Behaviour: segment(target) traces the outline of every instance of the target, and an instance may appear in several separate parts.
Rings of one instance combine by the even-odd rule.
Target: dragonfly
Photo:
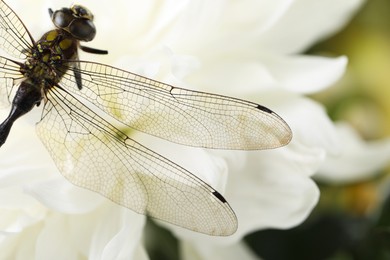
[[[271,149],[287,145],[292,138],[291,129],[281,117],[271,110],[259,104],[231,97],[180,88],[101,63],[79,60],[78,51],[105,55],[109,52],[81,45],[94,39],[97,32],[91,11],[79,4],[49,12],[54,28],[35,41],[21,19],[5,2],[0,0],[0,47],[5,55],[0,57],[0,102],[11,107],[9,115],[0,125],[0,146],[4,144],[15,121],[35,107],[42,107],[41,119],[36,125],[36,132],[51,156],[62,175],[72,184],[98,193],[116,203],[138,213],[194,231],[213,236],[228,236],[236,232],[238,225],[236,214],[221,193],[189,171],[138,142],[117,124],[182,145],[214,149],[249,150]]]

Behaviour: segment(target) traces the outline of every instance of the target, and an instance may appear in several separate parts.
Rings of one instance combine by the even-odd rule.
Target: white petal
[[[280,53],[297,53],[301,52],[317,41],[327,37],[331,34],[342,28],[361,4],[363,0],[319,0],[315,1],[309,0],[296,0],[280,20],[267,32],[262,35],[262,40],[261,45],[266,49]]]
[[[0,221],[1,230],[8,233],[20,232],[27,227],[42,220],[46,213],[46,209],[39,204],[36,200],[24,192],[25,185],[31,184],[44,179],[50,176],[50,171],[57,171],[51,159],[35,134],[35,130],[34,125],[25,120],[20,119],[15,123],[6,143],[0,148],[0,167],[2,171],[0,175],[0,206],[1,208]],[[5,117],[9,111],[0,110],[1,118]]]
[[[340,183],[360,181],[371,177],[387,165],[389,165],[390,159],[390,139],[367,142],[363,141],[354,129],[350,126],[343,123],[337,124],[337,128],[342,149],[338,155],[328,155],[319,172],[315,177],[320,180],[328,182]]]
[[[38,231],[42,228],[38,225],[35,225],[28,228],[23,234],[23,236],[18,235],[14,235],[6,237],[1,237],[0,242],[0,259],[14,259],[18,260],[29,259],[34,258],[35,252],[35,247],[36,235]]]
[[[252,42],[255,37],[259,35],[268,28],[283,15],[292,1],[290,0],[261,1],[257,0],[235,1],[206,1],[192,1],[183,10],[175,23],[169,36],[165,41],[171,46],[176,49],[184,51],[193,50],[199,50],[200,53],[204,53],[210,50],[227,53],[234,46],[242,46]]]
[[[53,213],[47,216],[42,230],[38,230],[38,237],[32,239],[36,240],[36,259],[77,259],[81,256],[91,259],[131,259],[135,253],[140,254],[140,238],[144,221],[144,217],[132,213],[115,205],[108,205],[88,214],[76,215],[70,215]],[[61,234],[61,239],[59,239],[59,234]]]
[[[241,96],[248,95],[278,88],[300,94],[311,94],[322,90],[337,82],[345,71],[347,63],[346,57],[330,58],[307,56],[281,56],[277,54],[257,54],[247,58],[243,57],[235,57],[215,59],[209,61],[203,64],[198,59],[199,64],[197,69],[192,60],[192,69],[194,69],[186,79],[190,84],[189,88],[200,88],[201,90],[219,93],[224,95]],[[177,76],[183,75],[177,68],[173,73]],[[187,67],[191,66],[190,60],[186,62]]]
[[[294,56],[289,56],[267,55],[268,56],[263,56],[262,61],[265,67],[269,70],[269,74],[273,76],[274,86],[284,88],[289,91],[304,94],[311,94],[323,90],[336,82],[344,74],[347,63],[347,58],[343,56],[336,58],[329,58],[298,55]]]
[[[0,195],[10,198],[16,195],[16,197],[22,197],[23,203],[22,205],[19,201],[19,204],[12,205],[13,208],[1,205],[0,216],[0,228],[1,232],[5,235],[11,235],[20,232],[26,228],[34,224],[39,222],[44,219],[47,213],[47,210],[30,197],[20,195],[20,192],[14,192],[7,190],[8,192]],[[13,198],[10,203],[16,199]]]
[[[319,193],[318,189],[313,181],[302,173],[299,167],[290,168],[287,162],[292,159],[285,155],[281,151],[279,156],[277,156],[278,151],[272,151],[273,154],[268,154],[268,151],[262,155],[251,152],[245,168],[230,178],[229,182],[227,198],[231,200],[232,205],[236,212],[239,220],[239,227],[236,236],[242,236],[250,232],[261,229],[273,227],[282,228],[288,228],[296,225],[300,223],[306,218],[318,201]]]
[[[36,251],[35,258],[44,260],[57,259],[61,260],[72,259],[76,259],[78,256],[78,252],[74,250],[74,246],[69,233],[66,218],[60,215],[56,214],[46,219],[45,224],[36,241]]]
[[[235,235],[241,238],[245,235],[254,231],[269,228],[290,228],[296,226],[306,219],[318,201],[319,195],[318,189],[314,182],[309,179],[302,176],[298,177],[291,173],[270,173],[273,174],[272,178],[264,177],[262,179],[263,184],[251,185],[245,185],[246,193],[241,195],[241,200],[232,203],[237,213],[239,220],[239,229]],[[275,178],[283,178],[285,181],[276,182]]]
[[[36,116],[37,112],[18,120],[13,126],[6,142],[0,149],[0,166],[2,170],[2,174],[0,178],[7,178],[7,181],[2,183],[1,185],[17,185],[46,178],[48,176],[53,172],[58,172],[52,160],[47,151],[36,135],[34,123],[30,123],[30,121],[37,121]],[[9,113],[9,109],[5,109],[0,112],[2,120]]]
[[[137,214],[126,209],[118,209],[117,205],[112,205],[107,209],[111,209],[101,213],[99,221],[93,230],[92,242],[89,254],[89,259],[131,259],[135,252],[139,251],[138,247],[140,242],[141,237],[145,220],[144,216]]]
[[[288,111],[283,110],[282,115],[284,115],[285,119],[293,130],[293,138],[299,142],[310,147],[324,148],[329,153],[338,153],[340,146],[339,139],[333,124],[326,113],[325,109],[319,104],[307,98],[296,98],[289,100],[291,101],[284,105],[290,110]]]
[[[35,198],[47,207],[51,209],[70,214],[79,214],[88,212],[94,209],[104,201],[104,198],[96,193],[74,186],[65,179],[58,176],[58,178],[50,179],[32,185],[28,185],[25,190],[30,195]]]
[[[254,93],[258,93],[269,88],[277,86],[275,77],[270,72],[266,65],[259,60],[252,58],[248,59],[235,57],[230,58],[216,59],[203,64],[196,70],[192,72],[190,76],[186,77],[186,81],[190,82],[190,88],[194,89],[198,88],[205,91],[226,95],[230,95],[236,97],[242,97],[246,95],[250,95]]]

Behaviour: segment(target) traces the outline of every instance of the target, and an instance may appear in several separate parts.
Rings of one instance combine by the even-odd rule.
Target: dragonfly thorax
[[[25,77],[40,84],[43,79],[49,83],[58,83],[62,78],[64,71],[61,64],[62,61],[73,60],[77,59],[78,55],[77,56],[78,41],[65,31],[60,29],[56,29],[50,31],[43,35],[34,48],[32,49],[30,57],[28,58],[21,71]]]

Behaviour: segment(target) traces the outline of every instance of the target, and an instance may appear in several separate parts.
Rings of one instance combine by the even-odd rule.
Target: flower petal
[[[347,58],[343,56],[336,58],[332,58],[305,56],[282,56],[275,54],[257,54],[257,58],[254,54],[249,58],[242,57],[220,58],[209,60],[206,64],[199,60],[199,64],[197,68],[192,65],[193,72],[185,80],[191,83],[191,88],[199,88],[206,91],[216,92],[222,94],[236,96],[252,95],[261,91],[272,90],[278,88],[300,94],[311,94],[323,90],[336,82],[344,74],[347,64]],[[173,71],[175,76],[180,77],[183,73],[179,74],[177,69]],[[187,61],[187,67],[191,67],[190,61]]]
[[[111,205],[106,209],[111,209],[104,212],[100,215],[98,223],[93,228],[92,244],[89,253],[89,259],[131,259],[136,252],[139,253],[140,240],[142,235],[143,228],[145,221],[145,217],[125,209],[118,209],[118,205]]]
[[[317,187],[313,181],[302,173],[299,168],[291,168],[286,163],[292,159],[280,152],[280,156],[276,156],[277,151],[271,151],[275,154],[271,154],[267,151],[261,156],[254,153],[250,153],[245,168],[237,174],[233,174],[229,181],[227,198],[232,197],[231,202],[233,207],[236,211],[239,221],[239,228],[235,236],[242,236],[252,231],[270,227],[281,228],[288,228],[296,225],[303,221],[308,215],[316,204],[319,197],[319,192]]]
[[[343,0],[345,1],[331,0],[316,1],[306,0],[298,0],[293,3],[288,11],[284,15],[272,28],[262,35],[262,39],[260,45],[272,52],[289,54],[302,52],[317,41],[324,38],[338,30],[349,20],[351,16],[363,2],[362,0]]]
[[[307,94],[311,94],[323,90],[336,82],[344,74],[347,64],[347,58],[344,56],[337,58],[316,57],[299,55],[289,56],[267,55],[267,57],[263,55],[262,61],[265,67],[269,70],[269,74],[272,75],[275,87],[281,87],[296,93]]]
[[[363,141],[352,127],[344,123],[338,123],[337,126],[338,133],[340,137],[342,149],[338,155],[329,155],[326,159],[319,172],[315,177],[319,180],[336,183],[345,183],[364,180],[371,177],[387,165],[389,165],[390,159],[390,138],[382,140],[367,142]]]
[[[39,140],[35,132],[34,124],[29,122],[27,117],[24,119],[20,119],[14,124],[6,142],[0,149],[0,167],[2,170],[0,177],[2,179],[1,186],[21,185],[22,184],[40,180],[50,176],[50,172],[58,172],[49,154],[43,145]],[[9,112],[8,108],[7,110],[1,110],[0,117],[4,119]],[[37,113],[30,113],[34,116],[29,117],[34,118]]]
[[[292,2],[291,0],[276,0],[271,2],[263,0],[229,1],[191,1],[183,9],[172,28],[171,32],[164,41],[173,48],[184,52],[193,51],[210,54],[209,51],[214,51],[228,53],[237,46],[243,46],[253,42],[264,31],[282,16]],[[221,44],[223,42],[229,44]]]
[[[275,109],[289,124],[293,132],[293,142],[298,142],[308,147],[324,149],[326,152],[334,154],[338,153],[340,148],[340,141],[336,131],[332,122],[329,118],[323,106],[307,98],[288,94],[286,95],[280,95],[279,102],[275,107]]]
[[[73,242],[68,231],[68,227],[66,219],[62,215],[54,214],[55,215],[45,219],[45,225],[40,233],[36,239],[36,249],[35,258],[44,260],[55,259],[63,260],[70,259],[76,259],[78,256],[78,252],[74,248]]]
[[[51,209],[70,214],[79,214],[88,212],[94,209],[101,204],[104,198],[96,193],[88,190],[77,187],[70,183],[65,179],[58,176],[58,178],[50,179],[31,185],[26,186],[25,191],[30,195],[35,198],[47,207]]]

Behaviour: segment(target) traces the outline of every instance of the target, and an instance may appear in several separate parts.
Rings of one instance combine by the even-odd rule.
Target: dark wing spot
[[[226,203],[227,201],[225,199],[219,192],[215,191],[213,193],[211,193],[221,201],[221,202]]]
[[[259,105],[257,105],[257,109],[258,109],[271,114],[274,112],[266,107]]]

